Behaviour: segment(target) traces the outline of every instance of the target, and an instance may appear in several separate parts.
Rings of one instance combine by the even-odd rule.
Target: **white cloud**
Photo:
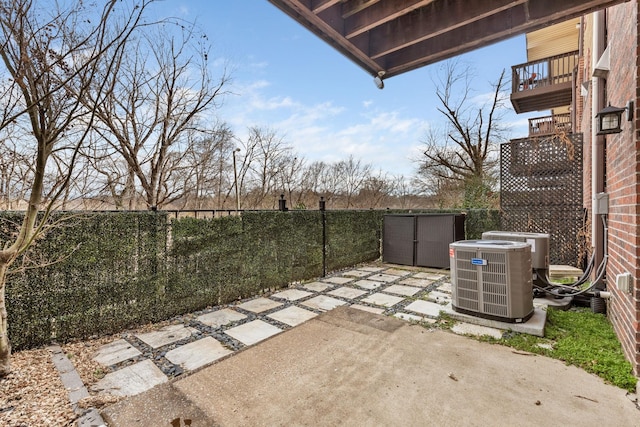
[[[329,100],[319,103],[309,104],[288,94],[269,95],[270,85],[267,81],[260,80],[237,86],[234,91],[240,95],[234,98],[232,108],[234,113],[225,118],[231,124],[241,139],[245,129],[251,126],[265,126],[275,131],[283,137],[299,155],[310,161],[334,162],[346,159],[351,155],[378,170],[397,175],[411,175],[415,166],[412,161],[419,152],[420,141],[429,126],[426,120],[398,111],[368,108],[374,106],[372,101],[362,101],[355,103],[367,107],[354,115],[348,106],[338,105]],[[229,108],[222,111],[226,116],[229,112]]]

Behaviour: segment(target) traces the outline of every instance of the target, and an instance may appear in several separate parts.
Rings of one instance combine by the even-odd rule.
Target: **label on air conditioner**
[[[487,261],[486,259],[476,258],[472,258],[471,260],[471,264],[474,265],[480,265],[484,266],[487,265]]]

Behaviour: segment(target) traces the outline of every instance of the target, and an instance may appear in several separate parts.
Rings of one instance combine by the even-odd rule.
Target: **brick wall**
[[[633,364],[636,375],[640,374],[640,331],[638,326],[640,318],[640,197],[640,122],[635,111],[635,121],[627,122],[623,113],[622,133],[605,136],[606,158],[606,191],[609,195],[608,236],[607,240],[609,259],[607,267],[608,290],[612,292],[608,313],[628,358]],[[631,99],[637,107],[640,90],[638,35],[639,14],[637,0],[606,9],[607,41],[610,53],[610,69],[606,84],[606,104],[624,108]],[[585,134],[585,162],[585,189],[590,189],[591,157],[589,124],[596,112],[590,112],[590,99],[585,99],[582,130]],[[617,275],[624,272],[632,273],[634,284],[631,294],[617,290],[615,279]],[[591,71],[591,61],[598,58],[589,58],[591,51],[590,31],[585,36],[585,70]],[[590,207],[590,191],[585,191],[585,206]],[[586,26],[592,26],[589,19]]]

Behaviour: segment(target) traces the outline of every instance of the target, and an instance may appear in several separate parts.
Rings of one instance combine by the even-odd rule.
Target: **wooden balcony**
[[[529,119],[529,137],[552,135],[562,133],[568,134],[573,132],[571,117],[571,113],[563,113],[549,116],[539,117]]]
[[[512,66],[512,88],[511,101],[516,113],[546,110],[563,106],[571,105],[573,101],[574,75],[578,62],[578,52],[576,51],[522,64]]]

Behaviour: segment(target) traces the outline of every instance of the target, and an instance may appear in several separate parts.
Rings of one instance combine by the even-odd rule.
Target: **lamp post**
[[[240,152],[240,148],[236,148],[232,153],[233,157],[234,180],[235,193],[236,201],[236,211],[237,213],[240,209],[240,203],[238,185],[237,169],[236,162],[236,152]]]

